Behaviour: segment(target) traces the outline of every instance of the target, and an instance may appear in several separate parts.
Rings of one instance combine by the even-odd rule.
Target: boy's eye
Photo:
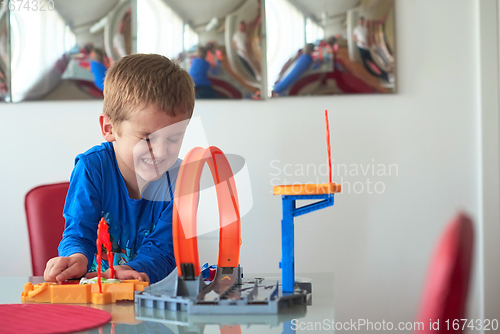
[[[156,140],[156,138],[154,137],[147,136],[142,139],[142,140],[146,142],[152,142]]]
[[[182,138],[167,138],[168,141],[172,143],[177,143]],[[151,142],[155,140],[155,138],[151,138],[147,137],[146,138],[142,138],[142,141],[149,142]]]

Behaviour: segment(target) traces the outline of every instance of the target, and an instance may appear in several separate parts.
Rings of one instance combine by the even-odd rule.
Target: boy
[[[172,245],[172,219],[173,191],[180,161],[178,157],[185,129],[194,109],[194,84],[188,73],[165,57],[158,55],[135,54],[121,59],[108,70],[104,83],[104,107],[99,119],[102,134],[106,142],[77,156],[72,174],[63,214],[66,220],[65,230],[59,248],[59,256],[48,261],[44,274],[45,280],[62,282],[71,278],[78,278],[86,274],[92,267],[96,250],[97,225],[102,216],[108,223],[114,257],[115,277],[119,279],[139,279],[153,283],[162,279],[176,267]],[[102,276],[109,277],[109,269]],[[105,262],[102,268],[108,268]]]

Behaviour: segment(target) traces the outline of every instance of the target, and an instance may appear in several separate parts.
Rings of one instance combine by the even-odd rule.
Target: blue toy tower
[[[294,217],[299,216],[334,205],[334,193],[341,191],[340,185],[333,183],[326,184],[309,184],[278,186],[274,186],[274,195],[282,195],[282,208],[283,216],[281,224],[282,244],[282,259],[280,263],[280,267],[282,271],[282,289],[283,293],[290,293],[294,291],[295,279],[294,246]],[[320,200],[317,202],[300,207],[296,204],[298,200]]]
[[[281,227],[282,237],[282,259],[280,263],[280,267],[282,271],[282,293],[291,293],[294,291],[295,279],[294,256],[294,217],[309,213],[330,206],[334,205],[334,193],[341,192],[341,185],[332,183],[331,150],[330,143],[330,133],[327,109],[325,111],[326,136],[328,157],[329,177],[329,183],[323,184],[300,184],[277,186],[274,187],[274,195],[282,195],[282,207],[283,215]],[[312,200],[316,199],[320,201],[297,208],[296,203],[297,200]]]

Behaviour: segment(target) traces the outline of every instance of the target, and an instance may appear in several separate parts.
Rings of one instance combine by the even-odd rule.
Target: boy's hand
[[[137,279],[145,282],[149,282],[149,278],[147,274],[142,272],[142,273],[138,272],[134,270],[129,266],[125,265],[118,265],[114,266],[115,276],[114,278],[122,280],[133,279]],[[109,269],[102,273],[102,278],[110,278],[110,269]],[[86,278],[92,278],[97,277],[97,272],[86,274]]]
[[[87,271],[88,258],[85,255],[80,253],[70,255],[69,257],[57,257],[50,259],[47,263],[46,268],[44,272],[44,277],[45,281],[50,282],[63,282],[69,279],[74,278],[81,278]]]

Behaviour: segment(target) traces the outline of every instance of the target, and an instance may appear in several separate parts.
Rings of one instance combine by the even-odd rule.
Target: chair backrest
[[[460,330],[453,330],[453,320],[465,318],[466,304],[471,270],[474,239],[473,223],[469,217],[461,213],[448,224],[440,239],[431,261],[429,268],[418,315],[417,322],[423,322],[425,329],[415,330],[415,333],[430,333],[434,334],[445,333],[462,333],[462,323],[459,324]],[[439,329],[430,327],[430,318],[432,323],[439,321]]]
[[[25,206],[29,236],[32,261],[33,276],[43,276],[46,263],[49,259],[58,255],[57,247],[62,238],[65,222],[62,214],[66,196],[69,186],[69,182],[55,184],[43,185],[35,188],[28,192],[25,198]]]

